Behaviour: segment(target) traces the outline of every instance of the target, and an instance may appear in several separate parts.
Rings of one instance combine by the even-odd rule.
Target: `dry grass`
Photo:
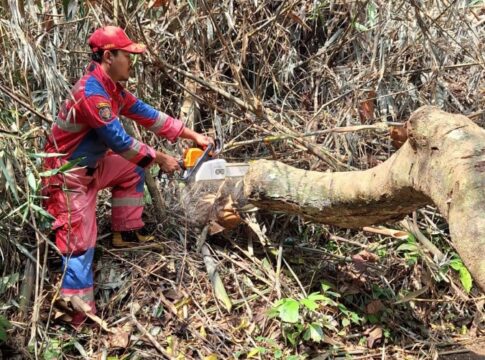
[[[161,248],[114,251],[105,237],[109,224],[109,207],[105,206],[106,192],[101,197],[100,236],[96,266],[97,303],[99,314],[118,335],[112,335],[96,327],[77,332],[55,321],[51,303],[60,275],[56,270],[56,254],[46,238],[48,222],[38,208],[40,158],[31,155],[42,151],[45,134],[70,86],[80,77],[88,59],[86,39],[95,27],[115,21],[149,46],[148,54],[137,59],[134,77],[126,86],[163,111],[185,118],[197,131],[208,131],[223,139],[227,147],[223,156],[231,162],[270,157],[301,168],[325,171],[372,168],[393,152],[388,134],[390,125],[401,125],[415,108],[431,103],[448,111],[463,113],[484,125],[484,2],[458,0],[366,2],[189,0],[175,4],[167,1],[88,1],[81,4],[25,1],[18,6],[0,8],[0,192],[1,309],[14,327],[7,332],[7,342],[1,345],[5,356],[51,358],[204,358],[213,355],[223,359],[236,356],[273,359],[281,352],[283,358],[344,358],[435,359],[441,352],[451,356],[456,346],[483,343],[483,295],[475,287],[468,295],[462,288],[456,272],[447,267],[453,252],[446,224],[433,208],[420,209],[415,216],[420,230],[446,254],[445,260],[437,261],[422,246],[418,252],[398,250],[405,240],[361,231],[348,231],[309,224],[298,218],[262,213],[246,218],[252,225],[207,240],[233,307],[230,313],[216,300],[196,243],[197,231],[189,227],[178,203],[179,187],[173,180],[163,184],[165,222],[157,225]],[[329,325],[323,344],[303,340],[293,347],[283,336],[284,325],[266,315],[278,298],[300,299],[313,292],[322,292],[322,281],[341,297],[305,316],[304,324],[325,319]],[[143,141],[178,154],[182,145],[170,145],[144,132]],[[363,261],[354,255],[363,250],[379,255],[375,262]],[[370,345],[375,328],[383,329],[383,338]],[[23,303],[20,294],[34,299],[30,307]],[[154,220],[154,209],[146,208],[148,220]],[[400,223],[387,226],[401,229]]]

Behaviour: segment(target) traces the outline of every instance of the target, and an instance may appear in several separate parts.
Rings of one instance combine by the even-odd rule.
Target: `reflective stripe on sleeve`
[[[157,119],[153,125],[148,128],[151,131],[155,133],[158,133],[163,127],[168,117],[168,115],[164,113],[160,112],[159,113],[159,117],[158,115]]]
[[[138,197],[136,198],[112,198],[111,201],[113,207],[128,206],[142,206],[144,205],[144,201],[143,197]]]

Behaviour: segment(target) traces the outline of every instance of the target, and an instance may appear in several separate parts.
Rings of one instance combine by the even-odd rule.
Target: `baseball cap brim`
[[[145,52],[146,48],[145,44],[133,43],[129,45],[119,49],[122,50],[129,52],[129,53],[140,54],[144,52]]]

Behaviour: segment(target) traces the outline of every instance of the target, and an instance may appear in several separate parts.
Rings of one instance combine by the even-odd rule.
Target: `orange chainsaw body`
[[[199,148],[187,148],[189,149],[185,149],[183,163],[185,168],[188,169],[194,167],[197,162],[197,161],[203,154],[204,152],[205,151]]]

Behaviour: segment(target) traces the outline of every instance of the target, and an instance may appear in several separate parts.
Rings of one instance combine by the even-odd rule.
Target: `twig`
[[[172,359],[173,358],[170,354],[166,352],[157,340],[144,328],[142,324],[139,323],[134,314],[131,315],[131,320],[135,325],[142,335],[149,339],[149,340],[152,344],[164,357],[168,359]]]
[[[224,146],[224,151],[232,150],[236,148],[244,145],[248,145],[258,143],[267,143],[289,139],[298,139],[318,135],[332,133],[339,133],[356,132],[368,130],[375,130],[386,131],[391,123],[377,123],[379,124],[367,125],[360,125],[343,127],[339,127],[295,135],[285,134],[279,135],[269,136],[262,138],[248,140],[236,142],[231,142]],[[396,124],[403,125],[400,123],[394,123]]]
[[[208,275],[212,285],[216,298],[223,303],[227,311],[231,313],[232,306],[232,302],[228,295],[226,291],[223,283],[217,270],[217,265],[215,261],[212,257],[208,248],[206,244],[202,244],[201,250]]]
[[[441,261],[444,257],[444,255],[435,245],[431,243],[431,241],[426,238],[419,229],[416,223],[415,216],[413,214],[413,223],[407,219],[404,221],[402,223],[405,228],[416,236],[416,237],[420,242],[437,260],[437,261]]]
[[[21,99],[20,98],[20,97],[11,90],[5,86],[1,84],[0,85],[0,91],[1,91],[5,94],[24,107],[39,117],[49,123],[52,123],[52,120],[39,112],[31,106],[25,101]]]

